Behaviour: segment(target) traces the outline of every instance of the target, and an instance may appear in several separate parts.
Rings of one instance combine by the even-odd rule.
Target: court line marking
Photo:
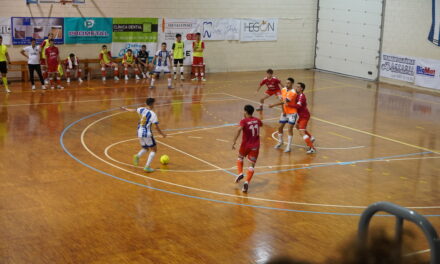
[[[225,142],[226,143],[230,141],[226,140],[220,139],[217,138],[216,140],[221,142]]]
[[[114,162],[134,168],[138,168],[142,169],[144,166],[136,166],[132,164],[123,162],[112,157],[109,153],[110,149],[117,145],[127,142],[132,141],[137,141],[139,138],[134,138],[125,140],[113,143],[107,146],[104,151],[104,155],[110,160]],[[321,165],[332,164],[336,162],[322,162],[320,163],[304,163],[290,164],[278,165],[280,164],[273,165],[255,166],[256,169],[268,168],[287,167],[303,167],[317,165]],[[414,160],[435,159],[439,159],[440,156],[433,157],[428,157],[406,158],[401,158],[383,159],[371,161],[359,161],[356,163],[380,162],[401,161]],[[197,173],[206,172],[212,172],[221,171],[218,169],[209,169],[187,170],[160,169],[159,167],[158,171],[171,172]],[[236,165],[235,167],[223,168],[221,170],[232,170],[236,169]],[[341,163],[350,163],[350,161]]]
[[[335,205],[323,204],[305,203],[299,202],[278,200],[255,197],[230,194],[224,193],[203,189],[183,185],[161,180],[136,173],[116,165],[103,159],[88,148],[84,138],[86,133],[91,127],[105,119],[109,118],[116,115],[121,113],[115,113],[101,118],[91,123],[85,128],[83,130],[81,134],[81,143],[86,151],[96,158],[109,165],[131,174],[135,175],[155,181],[179,187],[192,190],[220,195],[225,196],[242,198],[245,197],[249,199],[270,202],[290,204],[297,204],[301,205],[314,206],[344,208],[366,208],[366,206]],[[194,156],[181,150],[158,141],[160,143],[164,145],[189,156],[230,174],[235,177],[236,175],[213,164]],[[327,165],[329,166],[334,165],[343,165],[352,164],[360,161],[352,161],[348,162],[339,162]],[[440,208],[440,206],[433,207],[407,207],[414,209],[427,209]],[[308,169],[318,167],[323,167],[326,165],[317,165],[315,166],[311,166],[308,168],[301,168],[302,169]],[[296,168],[284,170],[276,171],[274,173],[295,170],[300,168]],[[400,157],[415,155],[422,153],[412,153],[411,154],[401,155],[397,156]],[[375,159],[385,159],[391,157],[381,157]],[[263,174],[268,174],[263,172],[254,174],[256,175]],[[367,160],[359,160],[362,161],[369,161]]]
[[[23,104],[6,104],[0,105],[0,107],[4,107],[5,106],[9,107],[24,106],[31,106],[36,105],[34,106],[44,105],[59,104],[80,103],[98,102],[113,101],[132,100],[141,99],[145,99],[149,97],[150,96],[144,96],[146,97],[141,97],[121,98],[101,99],[87,100],[67,101],[54,102],[46,103]],[[170,95],[172,96],[154,96],[154,98],[170,98],[175,96]],[[215,95],[224,94],[222,93],[207,93],[203,95]]]
[[[350,147],[315,147],[316,149],[331,150],[347,150],[354,149],[365,148],[365,146],[354,146]],[[278,131],[276,131],[272,133],[272,137],[275,141],[279,142],[275,135],[278,134]],[[306,149],[309,147],[305,145],[291,144],[294,146]],[[283,145],[287,145],[287,143],[285,142],[283,142]]]
[[[409,257],[420,254],[427,253],[431,251],[430,249],[424,249],[426,250],[422,250],[410,253],[404,255],[404,257]]]
[[[82,161],[71,153],[69,151],[64,144],[64,136],[67,131],[72,127],[82,121],[91,117],[104,113],[115,110],[118,108],[113,108],[115,109],[101,111],[84,117],[77,120],[68,125],[62,132],[60,136],[60,144],[63,150],[72,158],[79,163],[97,172],[102,174],[124,182],[133,184],[142,187],[150,189],[180,196],[214,202],[225,204],[242,206],[254,208],[265,209],[270,210],[303,213],[319,214],[328,215],[351,216],[359,216],[362,214],[348,213],[322,212],[290,209],[255,205],[249,204],[231,202],[190,195],[179,193],[142,184],[133,181],[127,180],[105,172],[94,167]],[[436,217],[440,216],[440,215],[423,215],[426,217]],[[376,216],[391,216],[389,215],[379,215]],[[247,198],[245,195],[240,198]]]
[[[398,140],[372,133],[355,128],[339,124],[319,118],[313,116],[310,118],[316,120],[336,126],[351,130],[360,133],[376,137],[396,143],[422,150],[428,151],[440,155],[440,151],[434,150],[419,146],[408,143]],[[247,101],[259,104],[259,102],[253,101],[253,100],[241,97],[226,93],[223,94],[227,95]]]

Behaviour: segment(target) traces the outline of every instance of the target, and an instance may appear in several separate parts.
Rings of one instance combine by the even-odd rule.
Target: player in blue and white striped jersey
[[[167,74],[168,80],[168,88],[172,88],[172,85],[171,72],[169,67],[172,65],[172,60],[170,51],[167,50],[167,45],[165,42],[161,44],[161,50],[157,51],[154,58],[152,62],[153,64],[157,61],[156,66],[154,71],[155,73],[152,78],[150,88],[154,88],[154,84],[155,80],[158,76],[159,73],[163,72]]]
[[[142,107],[135,109],[131,109],[124,107],[120,107],[124,110],[131,112],[137,112],[140,119],[138,124],[137,133],[142,149],[138,153],[133,156],[133,162],[136,167],[139,163],[139,158],[143,156],[147,151],[147,150],[151,150],[145,166],[144,171],[148,172],[152,172],[155,170],[151,168],[151,163],[157,151],[157,146],[153,136],[152,127],[153,123],[158,131],[165,139],[166,135],[160,129],[158,120],[157,116],[153,111],[155,100],[154,98],[148,98],[146,101],[146,107]]]

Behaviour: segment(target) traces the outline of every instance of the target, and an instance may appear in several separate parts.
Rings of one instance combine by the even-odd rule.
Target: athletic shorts
[[[155,73],[159,73],[163,72],[166,73],[170,73],[170,70],[168,66],[156,66],[155,70],[154,71]]]
[[[240,155],[244,157],[248,157],[246,158],[251,162],[255,163],[257,160],[259,153],[259,147],[255,148],[248,148],[243,145],[241,145],[239,152]]]
[[[136,63],[132,62],[134,63],[128,63],[127,62],[123,63],[123,66],[126,67],[135,67],[136,65]]]
[[[174,59],[174,65],[177,65],[179,63],[181,65],[183,65],[184,59]]]
[[[56,64],[48,64],[47,72],[50,73],[58,73],[58,65]]]
[[[307,117],[303,118],[300,116],[296,125],[297,129],[301,130],[305,130],[307,127],[308,122],[310,118],[311,117]]]
[[[265,93],[270,96],[274,95],[281,96],[281,91],[280,89],[276,89],[274,90],[266,90],[266,91]]]
[[[107,63],[101,64],[101,66],[108,67],[113,67],[113,63],[111,62]]]
[[[8,72],[7,62],[5,61],[1,61],[0,64],[0,73],[5,74]]]
[[[202,66],[204,64],[203,57],[193,57],[193,66]]]
[[[139,141],[141,146],[142,146],[142,148],[146,149],[156,146],[156,143],[153,136],[148,136],[150,137],[139,137]]]
[[[284,115],[283,112],[280,117],[279,123],[284,123],[282,124],[288,123],[292,125],[295,125],[297,121],[298,117],[298,114],[296,113],[292,114],[288,114]]]

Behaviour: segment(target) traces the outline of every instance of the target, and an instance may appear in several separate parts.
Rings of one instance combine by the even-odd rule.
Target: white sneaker
[[[69,83],[70,83],[70,78],[67,78],[66,82]]]
[[[64,89],[64,87],[60,85],[57,85],[57,89],[61,89],[60,90]]]
[[[129,79],[128,75],[125,75],[125,80],[128,81]]]
[[[284,151],[284,153],[288,153],[292,151],[291,150],[290,148],[286,148]]]
[[[173,88],[172,85],[168,85],[168,89],[172,89]]]
[[[31,89],[33,90],[36,90],[35,84],[34,86],[33,84]]]
[[[114,79],[115,81],[119,81],[119,78],[116,76],[114,76]]]
[[[45,79],[47,80],[44,80],[45,85],[48,85],[49,84],[49,80]]]
[[[5,88],[5,92],[8,93],[12,93],[10,92],[12,91],[7,88]]]
[[[278,149],[284,144],[281,142],[279,143],[273,147],[276,149]]]
[[[135,78],[136,80],[140,80],[140,77],[137,75],[135,75]]]
[[[54,90],[56,88],[53,86],[51,86],[51,90]]]
[[[102,81],[106,81],[106,77],[102,77]]]
[[[314,148],[310,148],[306,153],[308,154],[312,154],[316,153],[316,150]]]
[[[175,80],[177,80],[177,76],[175,74],[173,78]]]
[[[204,81],[205,83],[206,79],[202,77],[202,81]]]
[[[42,85],[41,89],[44,90],[46,90],[47,89],[45,85]]]
[[[194,81],[198,81],[199,80],[198,77],[196,77],[190,80]]]
[[[185,80],[184,76],[182,74],[180,77],[180,80]]]
[[[84,81],[80,78],[78,78],[78,82],[81,83]]]

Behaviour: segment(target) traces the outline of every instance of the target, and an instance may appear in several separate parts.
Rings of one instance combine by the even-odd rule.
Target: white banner
[[[9,17],[0,17],[0,34],[3,38],[3,44],[6,45],[10,45],[12,44],[11,37],[11,18]]]
[[[130,43],[114,42],[112,43],[111,52],[113,57],[117,57],[122,58],[127,51],[128,49],[132,49],[133,53],[137,56],[138,51],[141,50],[142,45],[146,45],[148,53],[149,53],[149,57],[154,57],[155,54],[157,50],[157,43],[153,42],[141,43]]]
[[[277,40],[278,19],[242,19],[240,27],[240,41],[273,41]]]
[[[414,82],[414,75],[415,69],[416,59],[411,57],[396,55],[386,54],[382,54],[380,76],[383,77],[409,82]]]
[[[182,41],[184,42],[185,50],[185,56],[184,65],[192,65],[192,44],[195,37],[195,33],[197,32],[198,20],[196,19],[170,19],[164,18],[159,22],[159,26],[158,47],[163,42],[167,42],[167,49],[171,52],[172,45],[175,41],[177,32],[182,35]]]
[[[198,19],[197,24],[196,31],[201,33],[203,40],[239,40],[240,34],[240,19],[224,19]]]
[[[437,89],[440,89],[440,61],[427,59],[418,58],[416,62],[415,84],[419,86]]]

